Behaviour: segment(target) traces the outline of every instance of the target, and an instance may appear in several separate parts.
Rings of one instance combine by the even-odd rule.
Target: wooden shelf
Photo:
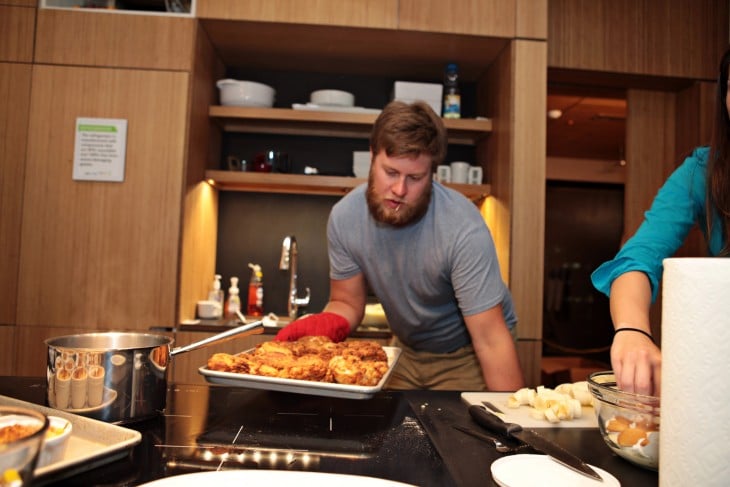
[[[369,138],[370,132],[377,115],[369,113],[353,113],[299,110],[279,108],[261,108],[226,106],[209,106],[209,116],[217,122],[225,132],[261,133],[352,138]],[[474,145],[492,131],[492,120],[485,118],[481,119],[449,119],[443,120],[448,132],[449,144]]]
[[[263,192],[270,193],[320,195],[328,195],[341,196],[347,193],[355,187],[367,181],[363,178],[292,174],[241,172],[210,170],[205,175],[210,184],[223,191]],[[455,189],[477,204],[481,203],[490,193],[491,189],[490,185],[456,184],[446,184],[445,186]]]

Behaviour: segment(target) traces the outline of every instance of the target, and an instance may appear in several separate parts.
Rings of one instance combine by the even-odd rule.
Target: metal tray
[[[123,427],[20,400],[6,396],[0,395],[0,405],[20,407],[36,410],[48,415],[61,417],[70,421],[74,425],[67,449],[62,459],[34,471],[34,476],[38,478],[58,474],[53,480],[58,480],[96,467],[114,461],[127,455],[133,446],[141,442],[142,437],[140,432]]]
[[[276,378],[245,374],[210,370],[205,366],[199,368],[199,373],[204,376],[207,381],[214,384],[304,394],[351,399],[368,399],[381,390],[390,376],[401,353],[401,349],[397,347],[388,347],[383,347],[388,359],[388,370],[376,386],[362,386],[291,379]]]

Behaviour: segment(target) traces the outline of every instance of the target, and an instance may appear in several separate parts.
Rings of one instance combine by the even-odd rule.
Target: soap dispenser
[[[214,318],[219,319],[223,316],[224,298],[224,293],[221,287],[221,275],[216,274],[211,290],[208,296],[208,300],[217,304]]]
[[[263,284],[263,277],[260,265],[249,263],[248,265],[252,270],[248,292],[248,299],[247,314],[251,316],[263,316],[263,299],[264,295]]]
[[[241,312],[241,300],[240,300],[238,284],[239,279],[236,277],[231,277],[230,281],[231,285],[229,289],[229,296],[226,304],[225,311],[225,317],[228,319],[238,319],[237,312]]]

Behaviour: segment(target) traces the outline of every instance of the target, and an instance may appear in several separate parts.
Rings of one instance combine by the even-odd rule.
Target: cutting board
[[[504,421],[516,423],[524,427],[535,428],[549,428],[553,427],[568,428],[598,428],[596,415],[593,407],[587,406],[582,406],[582,416],[576,419],[560,421],[559,423],[550,423],[546,420],[536,419],[531,416],[533,409],[529,406],[522,406],[516,409],[507,407],[507,400],[511,393],[489,392],[465,392],[461,394],[462,400],[469,405],[482,405],[482,401],[489,401],[503,412],[503,414],[498,414]]]

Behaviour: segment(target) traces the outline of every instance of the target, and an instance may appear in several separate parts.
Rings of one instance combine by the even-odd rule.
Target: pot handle
[[[239,336],[240,335],[250,335],[259,334],[264,331],[262,319],[254,322],[242,325],[199,341],[183,346],[174,348],[170,350],[170,355],[173,356],[177,354],[195,350],[201,348],[217,343],[230,340]]]

